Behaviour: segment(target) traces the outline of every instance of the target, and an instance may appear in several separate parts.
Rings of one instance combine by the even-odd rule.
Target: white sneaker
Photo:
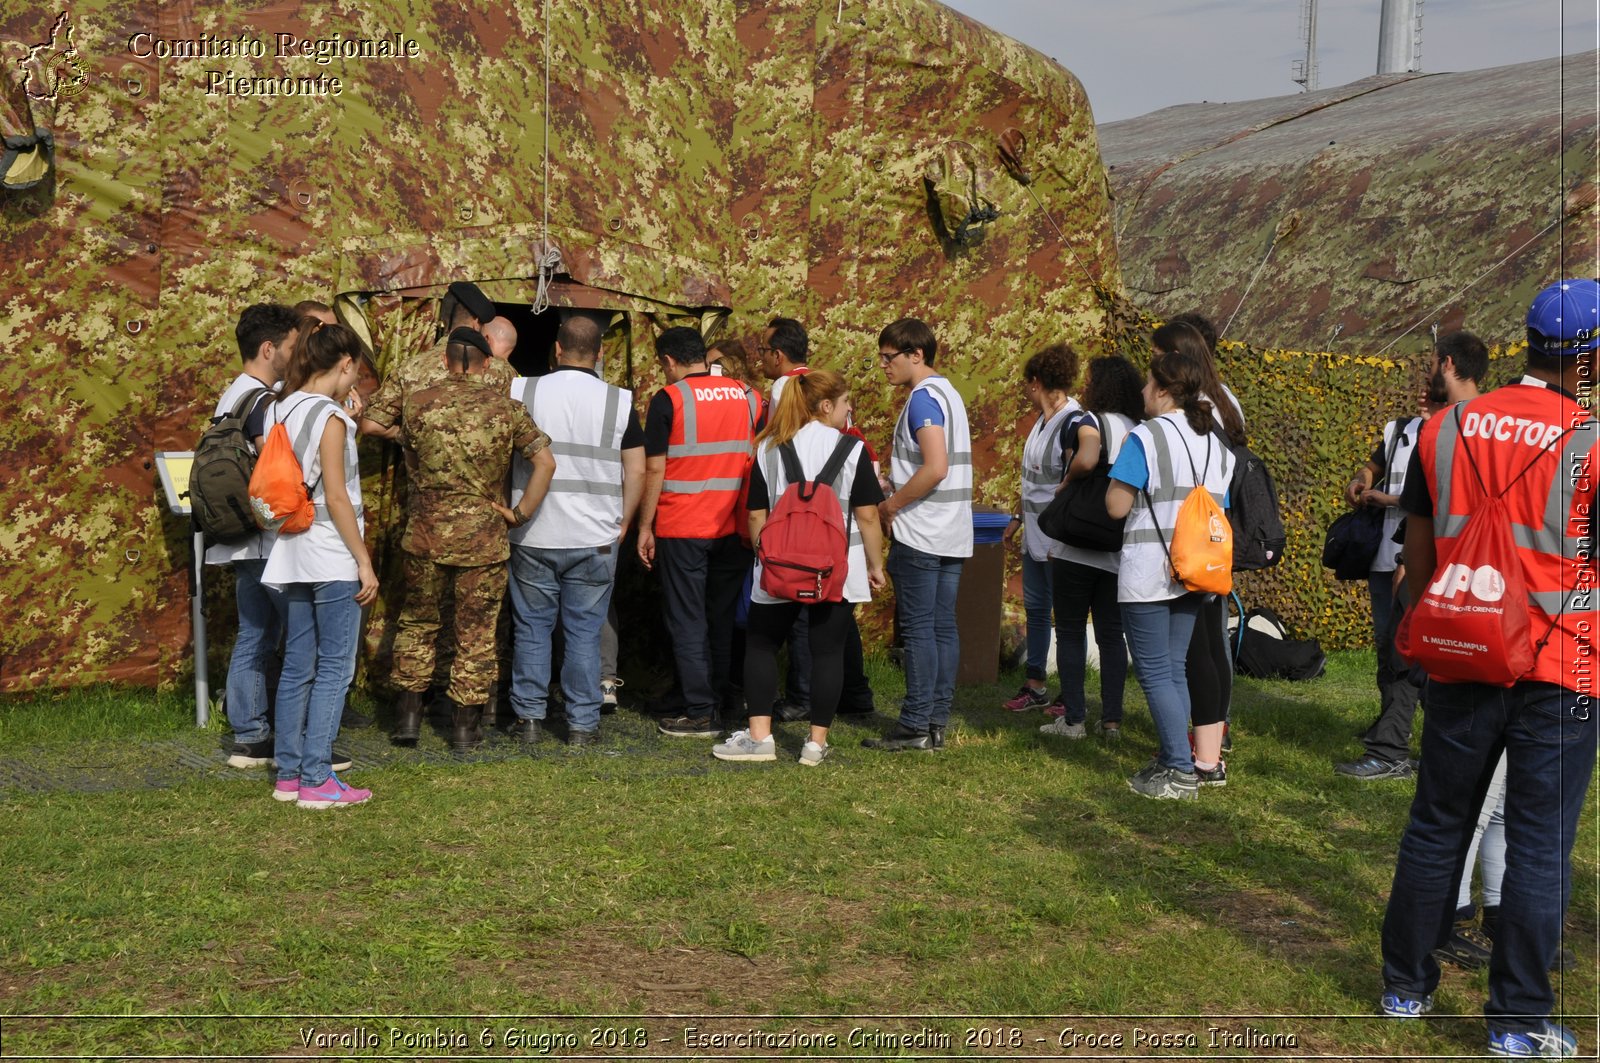
[[[1040,733],[1077,740],[1086,737],[1086,727],[1084,723],[1067,723],[1063,716],[1039,728]]]
[[[807,740],[803,746],[799,758],[799,763],[804,766],[815,766],[821,763],[831,752],[831,745],[819,745],[813,741]]]
[[[720,760],[729,761],[776,761],[775,742],[770,735],[763,741],[758,742],[752,739],[747,730],[741,730],[733,733],[727,741],[714,745],[712,749],[713,756]]]

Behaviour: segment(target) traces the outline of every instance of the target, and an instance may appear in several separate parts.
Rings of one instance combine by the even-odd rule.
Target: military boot
[[[390,735],[391,742],[396,744],[413,745],[418,741],[422,716],[422,692],[402,691],[396,705],[397,713],[396,723]]]
[[[490,685],[487,698],[483,707],[481,726],[487,732],[491,732],[497,729],[499,724],[499,717],[498,712],[499,706],[500,684],[498,680],[493,680]]]
[[[482,711],[482,705],[463,706],[455,704],[453,715],[453,728],[451,742],[453,752],[460,754],[470,753],[483,743],[483,734],[480,726]]]

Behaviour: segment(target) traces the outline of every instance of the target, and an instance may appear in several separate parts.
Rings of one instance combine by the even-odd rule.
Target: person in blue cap
[[[1588,278],[1551,284],[1536,296],[1527,315],[1527,372],[1520,380],[1434,416],[1423,429],[1400,500],[1406,512],[1405,559],[1410,597],[1421,604],[1425,594],[1466,607],[1504,594],[1504,572],[1519,566],[1528,594],[1511,607],[1525,609],[1533,662],[1506,686],[1472,681],[1455,671],[1448,683],[1433,676],[1460,667],[1421,639],[1409,640],[1409,651],[1430,674],[1422,699],[1425,716],[1420,773],[1382,930],[1383,1014],[1404,1020],[1429,1012],[1441,972],[1433,952],[1450,938],[1461,874],[1480,806],[1503,751],[1506,763],[1504,816],[1506,861],[1485,1006],[1490,1056],[1561,1058],[1578,1054],[1575,1034],[1550,1018],[1555,1002],[1548,971],[1558,956],[1570,886],[1570,854],[1596,758],[1597,718],[1594,644],[1597,572],[1594,557],[1597,460],[1597,426],[1582,401],[1592,393],[1600,333],[1600,285]],[[1464,544],[1470,517],[1498,498],[1512,526],[1512,556],[1492,558]],[[1464,613],[1460,633],[1510,646],[1509,636]],[[1471,658],[1480,670],[1491,653]],[[1463,558],[1477,566],[1464,573]]]

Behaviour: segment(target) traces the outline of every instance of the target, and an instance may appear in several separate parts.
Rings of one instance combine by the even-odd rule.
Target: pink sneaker
[[[362,803],[370,799],[372,795],[370,790],[352,788],[338,779],[336,775],[331,775],[324,783],[314,788],[302,785],[298,791],[297,808],[324,809],[332,807],[340,807]]]
[[[272,796],[276,801],[285,802],[297,801],[300,787],[298,778],[280,778],[275,782]]]
[[[1049,696],[1044,689],[1036,689],[1024,683],[1015,696],[1003,703],[1003,708],[1011,712],[1023,712],[1049,704],[1050,700]]]

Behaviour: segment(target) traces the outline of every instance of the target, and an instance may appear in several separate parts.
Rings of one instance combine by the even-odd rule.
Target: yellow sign
[[[156,452],[156,464],[169,508],[175,515],[188,516],[191,512],[188,490],[194,455],[192,451],[182,452]]]

